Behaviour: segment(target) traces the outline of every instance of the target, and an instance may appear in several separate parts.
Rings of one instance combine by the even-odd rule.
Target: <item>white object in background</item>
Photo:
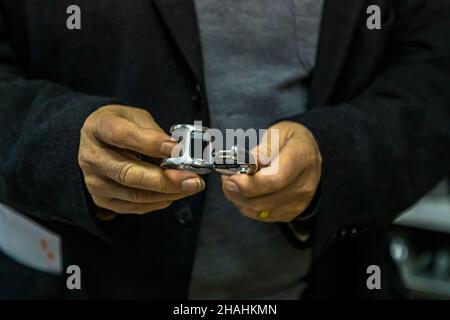
[[[438,199],[433,198],[429,199],[424,199],[408,210],[393,222],[397,225],[400,225],[417,228],[446,233],[450,233],[450,199]]]
[[[450,233],[450,202],[449,181],[445,180],[439,184],[429,193],[416,204],[404,212],[401,216],[397,218],[394,224],[423,229],[446,233]]]
[[[3,204],[0,204],[0,250],[18,262],[26,266],[40,271],[58,274],[62,274],[62,255],[61,240],[60,236],[38,224],[29,218],[19,213],[13,209]]]

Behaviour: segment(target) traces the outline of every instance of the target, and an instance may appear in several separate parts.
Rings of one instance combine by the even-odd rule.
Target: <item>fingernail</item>
[[[165,141],[167,142],[162,142],[161,145],[160,149],[160,153],[164,155],[171,156],[172,151],[176,144],[175,142]]]
[[[235,193],[239,192],[239,188],[237,184],[235,182],[229,181],[225,183],[225,186],[226,190],[230,191],[231,192],[237,192]]]
[[[189,178],[191,179],[184,180],[182,183],[182,190],[185,192],[194,192],[199,191],[203,189],[204,185],[203,181],[197,178]]]
[[[271,160],[271,158],[262,153],[259,153],[259,162],[262,166],[266,166],[270,164]]]

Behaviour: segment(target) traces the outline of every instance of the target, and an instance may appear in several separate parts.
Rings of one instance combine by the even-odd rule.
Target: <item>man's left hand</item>
[[[271,135],[275,131],[271,129],[278,129],[279,143],[279,153],[274,151],[271,145],[271,138],[266,139],[256,148],[251,152],[258,158],[258,162],[262,167],[255,175],[238,174],[228,177],[222,176],[222,183],[225,196],[239,208],[242,214],[250,218],[268,222],[289,222],[303,213],[311,202],[316,192],[321,177],[322,159],[318,146],[311,132],[301,124],[288,121],[282,121],[269,128],[267,134]]]

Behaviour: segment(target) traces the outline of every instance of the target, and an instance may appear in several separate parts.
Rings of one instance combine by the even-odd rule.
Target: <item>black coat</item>
[[[127,216],[108,223],[98,223],[92,215],[92,203],[85,189],[77,160],[79,132],[86,117],[100,106],[115,102],[148,109],[164,129],[175,123],[189,123],[201,119],[208,125],[208,112],[205,98],[200,44],[193,3],[189,0],[40,0],[1,0],[0,41],[0,200],[27,214],[62,235],[64,243],[64,265],[77,264],[82,268],[82,290],[77,292],[65,290],[65,277],[45,275],[25,268],[5,257],[0,257],[0,297],[173,298],[184,298],[187,294],[202,207],[202,194],[179,201],[168,209],[144,216]],[[307,126],[316,137],[325,161],[312,240],[314,259],[307,297],[400,297],[402,289],[395,267],[389,256],[385,232],[390,222],[403,210],[416,201],[446,174],[450,161],[450,3],[446,0],[327,0],[325,7],[317,64],[311,82],[310,111],[293,118]],[[66,25],[66,8],[74,2],[82,8],[82,30],[67,30]],[[372,264],[380,265],[382,273],[382,290],[369,291],[366,287],[366,267]],[[366,7],[376,3],[382,8],[382,30],[368,30],[366,26]]]

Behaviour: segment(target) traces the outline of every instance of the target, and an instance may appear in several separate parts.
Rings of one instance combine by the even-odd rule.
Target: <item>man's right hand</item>
[[[118,105],[108,105],[100,108],[89,116],[86,120],[81,131],[78,161],[84,176],[84,180],[95,204],[100,207],[122,214],[132,213],[137,214],[143,214],[168,207],[174,201],[196,193],[204,189],[205,183],[199,176],[191,172],[174,170],[163,170],[157,165],[142,161],[135,154],[144,155],[155,158],[162,158],[169,157],[175,144],[170,138],[155,122],[151,115],[146,110]]]

